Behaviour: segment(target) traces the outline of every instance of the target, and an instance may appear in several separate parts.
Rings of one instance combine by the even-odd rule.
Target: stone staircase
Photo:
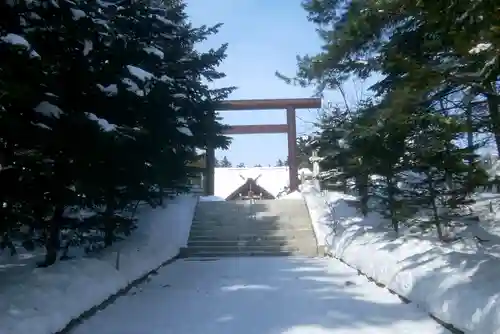
[[[284,200],[231,201],[221,202],[199,202],[196,211],[191,229],[187,248],[181,250],[181,255],[185,257],[255,256],[289,256],[293,255],[306,256],[317,256],[316,240],[311,226],[308,212],[304,202],[296,199]]]

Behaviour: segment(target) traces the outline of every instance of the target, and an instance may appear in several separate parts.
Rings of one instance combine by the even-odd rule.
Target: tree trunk
[[[472,103],[469,103],[466,107],[466,115],[467,137],[467,145],[470,151],[469,158],[468,156],[469,169],[470,167],[469,174],[469,178],[471,173],[473,169],[473,165],[474,159],[473,161],[474,143],[473,139],[474,129],[472,115],[473,111],[472,107]]]
[[[369,187],[368,182],[369,176],[365,173],[361,173],[356,177],[356,181],[357,185],[356,185],[358,193],[360,197],[361,211],[365,217],[368,213]]]
[[[436,193],[434,189],[434,186],[432,181],[431,176],[428,176],[428,185],[430,197],[430,203],[432,208],[434,219],[434,223],[436,227],[439,240],[444,241],[442,229],[441,222],[438,209],[436,202]]]
[[[9,235],[8,231],[4,232],[2,239],[2,246],[9,248],[10,252],[10,255],[13,256],[17,254],[17,251],[14,245],[10,239]]]
[[[60,248],[60,233],[61,223],[63,216],[64,211],[64,207],[60,206],[56,206],[53,217],[46,228],[46,237],[45,241],[46,255],[44,261],[37,266],[42,267],[47,267],[55,263],[57,259],[57,255]]]
[[[137,212],[138,207],[141,201],[139,200],[138,200],[135,205],[132,211],[132,217],[135,217]]]
[[[497,148],[497,152],[500,157],[500,117],[499,102],[497,97],[492,95],[488,95],[487,100],[488,107],[491,123],[491,131],[494,135],[495,141]]]
[[[434,221],[436,228],[439,240],[443,241],[444,239],[442,228],[438,211],[435,198],[432,198],[432,205],[434,216],[435,217]]]
[[[114,232],[116,227],[114,222],[113,215],[115,211],[115,201],[113,197],[109,195],[106,205],[106,209],[103,216],[104,222],[103,221],[104,227],[104,243],[105,247],[108,247],[112,245],[114,240]]]
[[[396,193],[396,187],[394,184],[394,178],[391,172],[390,175],[386,176],[387,187],[388,201],[389,210],[391,219],[391,223],[393,228],[396,233],[399,233],[399,223],[397,215],[395,199]]]
[[[159,205],[163,207],[164,201],[164,196],[165,196],[163,187],[160,184],[159,189]]]

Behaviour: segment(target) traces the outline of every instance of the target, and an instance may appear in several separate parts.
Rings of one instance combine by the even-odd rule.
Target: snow
[[[97,84],[97,87],[103,92],[110,96],[116,95],[118,92],[118,88],[116,84],[111,84],[107,86],[104,86],[100,84]]]
[[[155,47],[150,47],[152,46],[144,48],[144,51],[148,53],[148,54],[152,54],[160,58],[160,59],[164,59],[164,53],[162,51]]]
[[[478,54],[482,52],[486,51],[492,48],[492,44],[490,43],[479,43],[470,50],[469,49],[469,54]]]
[[[181,133],[188,136],[193,136],[193,134],[191,130],[190,131],[189,127],[185,126],[179,126],[181,127],[177,127],[177,130]]]
[[[309,161],[312,162],[320,162],[324,160],[326,158],[317,156],[313,156],[309,158]]]
[[[172,26],[178,26],[177,24],[170,20],[166,18],[159,15],[154,15],[154,19],[155,18],[164,24]]]
[[[34,123],[36,122],[31,122],[32,125],[48,130],[50,130],[52,129],[48,126],[42,123],[38,122]]]
[[[245,183],[247,178],[257,179],[257,184],[264,188],[276,197],[289,183],[288,167],[255,167],[253,168],[215,168],[214,191],[214,195],[223,198],[227,198],[232,192]]]
[[[79,9],[72,8],[70,9],[72,13],[73,19],[77,21],[87,16],[85,12],[84,11]]]
[[[103,26],[106,30],[110,30],[110,28],[108,24],[108,21],[106,20],[101,19],[97,18],[92,18],[93,23]]]
[[[154,76],[153,74],[142,69],[138,67],[130,65],[127,65],[127,68],[131,75],[144,82],[148,80],[150,80],[154,78]]]
[[[143,90],[141,90],[137,84],[135,82],[128,78],[123,78],[122,81],[122,83],[128,86],[127,89],[128,91],[132,92],[138,96],[142,96],[141,97],[145,95]]]
[[[314,175],[312,171],[310,169],[306,168],[302,168],[298,170],[298,176],[299,180],[305,179],[309,179],[313,177]]]
[[[106,132],[111,132],[116,130],[117,128],[117,126],[113,124],[111,124],[106,120],[102,118],[97,117],[95,114],[91,113],[86,113],[86,116],[91,120],[97,122],[101,129]]]
[[[330,259],[311,259],[287,257],[267,258],[224,258],[207,261],[192,259],[179,260],[161,269],[149,282],[138,287],[75,329],[74,334],[94,333],[107,334],[157,333],[224,334],[262,334],[266,333],[299,334],[390,334],[411,333],[442,334],[449,333],[424,313],[413,306],[401,302],[398,297],[368,281],[354,270],[337,261]]]
[[[79,316],[85,311],[100,303],[130,283],[178,254],[180,248],[186,246],[197,198],[190,195],[184,195],[168,201],[166,208],[141,208],[139,227],[129,238],[91,257],[84,257],[57,263],[49,268],[34,268],[34,262],[40,260],[40,253],[22,253],[17,257],[4,256],[0,257],[0,320],[0,334],[50,334],[60,331],[72,319]],[[119,270],[115,268],[118,252],[120,261]]]
[[[312,171],[308,168],[301,168],[300,170],[299,168],[298,175],[302,175],[303,174],[307,176],[311,176],[313,175]]]
[[[51,5],[57,8],[60,8],[59,4],[57,0],[50,0]],[[47,6],[46,8],[48,8]]]
[[[5,36],[0,37],[0,41],[1,40],[7,43],[18,46],[21,46],[29,50],[30,50],[30,56],[32,58],[40,58],[40,56],[35,50],[31,50],[31,46],[29,42],[23,37],[19,35],[11,33],[10,33]]]
[[[41,57],[36,51],[32,50],[31,49],[29,56],[30,54],[30,58],[41,58]]]
[[[19,35],[11,33],[10,33],[5,36],[3,36],[2,35],[1,40],[5,42],[13,45],[22,46],[28,49],[31,47],[29,42],[23,37]]]
[[[177,130],[185,135],[190,136],[194,136],[187,123],[187,120],[183,117],[178,117],[177,121],[183,125],[178,127],[177,126]],[[176,107],[173,108],[176,109]]]
[[[225,201],[225,199],[220,197],[214,196],[200,196],[199,200],[202,201]]]
[[[91,52],[93,48],[93,44],[92,41],[88,40],[85,40],[84,43],[84,48],[83,52],[84,56],[86,56]]]
[[[500,285],[496,268],[500,267],[500,252],[498,245],[500,241],[499,214],[489,213],[490,199],[494,198],[497,204],[493,207],[498,211],[499,194],[478,195],[479,202],[472,207],[479,215],[482,224],[475,223],[463,226],[455,231],[462,239],[446,244],[438,242],[434,234],[404,228],[399,237],[388,231],[386,221],[376,214],[370,214],[366,217],[361,216],[349,203],[357,198],[337,192],[321,193],[318,189],[306,184],[301,190],[308,207],[319,246],[324,246],[329,254],[342,260],[402,296],[407,298],[444,322],[449,323],[466,333],[482,334],[489,333],[496,334],[500,333]],[[470,236],[480,237],[495,242],[479,244]]]
[[[283,199],[301,199],[303,198],[301,193],[297,191],[294,191],[279,198],[280,200]]]
[[[109,1],[97,0],[97,2],[101,7],[106,8],[111,6],[115,6],[116,4],[113,2]]]
[[[58,107],[54,105],[47,101],[43,101],[37,105],[38,106],[34,108],[35,112],[40,113],[45,116],[59,119],[62,114],[64,114],[62,110]]]
[[[159,80],[166,83],[169,82],[171,82],[176,81],[174,79],[166,75],[162,75]]]
[[[66,208],[63,215],[68,218],[77,219],[80,221],[84,221],[84,220],[92,217],[97,215],[97,212],[93,210],[89,209],[82,209],[75,207],[69,207],[67,208]],[[76,191],[76,190],[75,186],[72,186],[70,190]]]
[[[323,198],[319,192],[314,186],[305,184],[306,185],[301,185],[301,192],[308,208],[311,221],[316,238],[318,247],[324,247],[330,245],[331,243],[329,239],[332,230],[331,225],[333,222],[332,214],[328,204],[327,199]]]

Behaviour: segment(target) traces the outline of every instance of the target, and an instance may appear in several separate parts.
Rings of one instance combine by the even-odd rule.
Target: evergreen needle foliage
[[[186,16],[184,2],[176,0],[157,1],[149,0],[44,1],[8,0],[0,3],[0,161],[0,229],[1,247],[8,247],[13,253],[19,244],[29,249],[42,244],[48,253],[42,266],[54,264],[61,249],[65,258],[71,246],[85,247],[86,251],[111,245],[114,241],[130,234],[137,224],[133,217],[139,203],[160,204],[165,197],[189,190],[188,183],[197,170],[187,165],[198,158],[197,150],[208,147],[226,148],[230,139],[222,135],[224,127],[214,113],[217,106],[234,88],[209,89],[206,83],[225,77],[216,68],[225,57],[226,45],[206,52],[198,52],[194,45],[217,32],[218,27],[193,27]]]
[[[356,103],[327,109],[319,119],[314,144],[321,158],[322,182],[325,188],[356,192],[359,197],[360,209],[365,215],[374,209],[387,217],[396,233],[402,224],[423,216],[431,218],[420,222],[423,227],[433,226],[442,240],[447,239],[443,227],[450,223],[463,206],[472,203],[471,195],[477,188],[486,184],[488,180],[476,153],[485,141],[478,139],[478,134],[490,134],[500,153],[500,27],[499,23],[500,3],[492,0],[456,0],[426,1],[402,0],[380,1],[302,0],[309,19],[316,24],[323,43],[322,51],[317,55],[298,56],[298,71],[293,78],[277,73],[286,82],[303,86],[316,86],[319,95],[325,90],[338,90],[346,97],[341,85],[353,78],[378,78],[377,82],[371,87],[372,95]]]

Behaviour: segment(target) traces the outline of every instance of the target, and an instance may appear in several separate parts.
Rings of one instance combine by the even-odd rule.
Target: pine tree
[[[187,19],[182,1],[169,1],[152,5],[149,1],[118,1],[113,4],[87,1],[61,2],[31,2],[19,1],[0,4],[0,54],[5,61],[0,66],[0,130],[0,181],[4,184],[17,183],[0,190],[2,217],[0,228],[3,245],[12,247],[12,238],[21,238],[29,248],[40,240],[48,251],[43,266],[54,263],[61,245],[61,233],[66,254],[70,244],[97,243],[108,246],[121,235],[128,235],[135,226],[133,219],[124,218],[123,212],[139,201],[146,201],[152,205],[160,204],[163,197],[187,190],[188,179],[198,171],[187,165],[197,158],[197,148],[226,148],[230,140],[221,134],[224,128],[214,110],[233,88],[211,90],[202,81],[213,81],[224,76],[215,70],[225,56],[226,46],[203,53],[195,50],[194,44],[217,32],[217,27],[193,28]],[[94,213],[84,218],[77,213],[85,207]]]
[[[76,187],[81,169],[88,165],[89,160],[82,161],[88,157],[84,152],[89,150],[88,146],[80,144],[86,136],[85,130],[91,123],[85,113],[89,100],[87,95],[93,84],[94,72],[86,58],[89,48],[89,43],[97,32],[96,26],[89,20],[79,22],[81,11],[77,4],[65,3],[32,3],[28,6],[24,1],[9,4],[4,12],[21,21],[21,26],[16,27],[13,20],[8,22],[3,31],[9,32],[2,40],[8,42],[14,31],[18,33],[16,39],[22,38],[29,42],[27,49],[29,59],[39,60],[40,64],[29,82],[28,87],[39,87],[32,100],[27,99],[31,105],[23,105],[22,101],[2,105],[11,113],[17,108],[25,109],[16,120],[6,119],[4,125],[20,124],[23,128],[20,133],[33,132],[35,141],[27,142],[24,157],[28,158],[24,171],[29,174],[20,186],[32,190],[33,199],[21,200],[23,210],[31,221],[30,231],[37,228],[43,231],[47,257],[44,265],[50,265],[55,261],[60,244],[60,230],[66,224],[63,218],[65,207],[79,204],[80,200]],[[13,61],[7,66],[16,71],[21,67]],[[45,217],[53,212],[51,220],[45,220]],[[13,93],[19,93],[13,85]],[[89,9],[97,11],[95,6]],[[34,127],[31,132],[27,127]],[[80,78],[76,82],[73,78]],[[66,47],[56,47],[62,45]]]
[[[220,162],[220,167],[227,168],[232,167],[232,165],[230,161],[228,160],[227,156],[224,156],[222,160]]]
[[[469,1],[461,2],[447,1],[428,3],[400,0],[388,2],[353,2],[309,0],[303,2],[309,19],[317,24],[325,45],[318,55],[299,58],[297,77],[291,79],[278,73],[287,82],[304,86],[315,85],[319,93],[326,89],[336,89],[352,76],[365,78],[374,73],[382,74],[382,78],[371,88],[376,94],[369,105],[361,104],[319,119],[318,142],[323,178],[336,185],[341,185],[344,191],[355,190],[360,197],[362,212],[367,213],[369,198],[373,196],[378,205],[374,208],[381,211],[391,220],[394,230],[421,208],[428,210],[440,237],[444,236],[441,228],[460,206],[470,203],[472,191],[486,179],[474,153],[478,147],[473,140],[475,131],[492,131],[498,143],[498,91],[496,86],[500,73],[497,56],[500,45],[497,32],[493,33],[498,25],[492,13],[500,9],[497,4],[487,0],[477,2]],[[456,145],[467,134],[467,148]]]
[[[412,200],[414,205],[428,209],[432,218],[431,221],[437,229],[438,235],[441,240],[445,238],[443,228],[456,214],[455,210],[462,205],[472,203],[470,195],[480,183],[486,179],[483,169],[475,168],[471,176],[466,157],[471,154],[468,148],[460,148],[455,141],[461,132],[463,125],[460,121],[441,115],[427,113],[418,119],[420,127],[416,123],[414,129],[415,133],[412,137],[412,143],[409,150],[412,167],[415,177],[407,180],[411,186]]]
[[[41,163],[41,154],[38,144],[50,130],[48,126],[36,120],[34,110],[43,94],[43,86],[46,75],[39,55],[24,33],[25,23],[20,19],[18,11],[27,11],[27,6],[23,4],[12,5],[5,2],[0,5],[0,55],[3,65],[0,72],[0,165],[0,201],[2,205],[0,209],[0,235],[1,239],[0,248],[10,247],[12,253],[16,252],[11,239],[19,233],[23,226],[32,226],[32,201],[40,198],[37,193],[28,192],[32,179],[47,166]]]
[[[320,175],[320,180],[324,189],[335,190],[348,191],[348,180],[352,177],[352,173],[348,171],[350,165],[349,160],[352,155],[349,151],[349,146],[347,142],[347,136],[350,132],[350,128],[352,125],[351,120],[344,111],[339,108],[335,108],[331,110],[325,111],[319,116],[318,121],[319,133],[316,139],[315,149],[318,149],[318,154],[321,159],[319,163],[322,171]]]
[[[296,142],[297,148],[297,164],[299,169],[301,168],[305,168],[312,169],[312,164],[310,160],[309,160],[312,155],[313,150],[312,149],[312,145],[311,147],[310,143],[312,139],[312,136],[300,136],[302,137],[298,137]]]

